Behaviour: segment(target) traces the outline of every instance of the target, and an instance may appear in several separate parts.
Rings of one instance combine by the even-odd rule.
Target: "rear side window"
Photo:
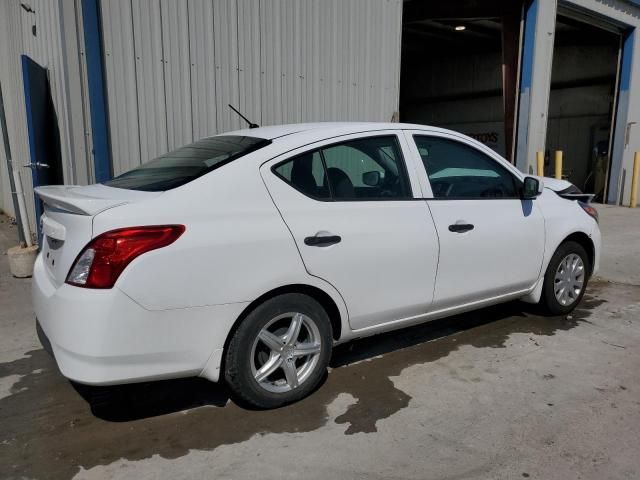
[[[411,192],[400,148],[394,135],[371,137],[334,144],[300,155],[275,166],[273,170],[280,177],[299,191],[310,197],[322,200],[385,200],[411,198]]]
[[[298,156],[289,161],[276,166],[274,170],[280,177],[293,186],[302,193],[310,197],[325,200],[330,199],[329,189],[327,184],[320,151],[313,151]]]
[[[107,186],[133,190],[150,191],[165,191],[185,184],[219,167],[270,144],[270,140],[260,138],[244,136],[217,136],[200,140],[163,155],[104,183]]]

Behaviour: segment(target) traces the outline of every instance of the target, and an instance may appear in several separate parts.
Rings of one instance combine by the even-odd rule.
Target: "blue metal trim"
[[[99,0],[82,0],[82,17],[84,33],[86,65],[87,69],[89,98],[94,160],[96,182],[104,182],[112,177],[111,149],[108,126],[106,87],[104,76],[102,33],[101,22],[99,10]]]
[[[537,14],[539,6],[539,0],[533,0],[527,8],[525,19],[522,61],[521,84],[520,90],[522,91],[531,87],[533,74],[534,53],[535,43],[535,35],[537,20]]]
[[[629,107],[629,103],[634,52],[634,47],[636,32],[637,30],[633,29],[629,31],[624,39],[620,70],[620,74],[617,110],[615,120],[615,126],[613,148],[609,173],[609,187],[606,202],[610,204],[618,204],[621,200],[619,197],[621,192],[620,188],[621,178],[623,168],[625,146]]]
[[[620,83],[620,90],[625,91],[630,89],[634,46],[635,36],[635,29],[632,29],[627,35],[624,41],[621,66]]]
[[[520,92],[516,140],[516,166],[522,170],[526,169],[528,162],[528,144],[530,101],[530,91],[532,83],[534,64],[534,59],[536,35],[537,17],[539,6],[539,0],[533,0],[526,6],[522,53],[520,85]]]

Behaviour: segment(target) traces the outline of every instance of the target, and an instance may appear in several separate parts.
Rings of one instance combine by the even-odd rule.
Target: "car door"
[[[274,202],[292,234],[307,271],[331,283],[342,295],[348,308],[350,325],[356,330],[424,314],[431,306],[438,258],[438,241],[435,227],[420,193],[414,197],[413,192],[420,192],[414,164],[409,164],[410,176],[405,162],[406,140],[395,131],[380,131],[332,139],[297,150],[263,165],[261,173]]]
[[[407,140],[421,160],[423,189],[432,193],[426,200],[440,239],[440,256],[432,310],[446,309],[470,303],[498,298],[523,292],[533,287],[540,275],[544,251],[545,233],[544,218],[535,201],[520,199],[521,179],[497,156],[463,137],[441,133],[407,132]]]

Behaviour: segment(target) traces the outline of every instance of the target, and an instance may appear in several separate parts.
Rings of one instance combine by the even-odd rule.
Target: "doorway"
[[[26,166],[31,168],[31,176],[34,189],[40,186],[63,184],[62,160],[58,122],[51,94],[47,70],[27,56],[22,54],[21,58],[30,155],[30,161]],[[42,232],[40,222],[40,218],[43,212],[43,207],[39,197],[35,194],[36,225],[38,233],[38,244],[41,245]]]
[[[621,35],[613,28],[590,22],[588,18],[560,8],[557,15],[551,81],[545,157],[545,176],[554,175],[554,151],[563,150],[562,177],[579,187],[582,191],[596,194],[595,201],[602,201],[604,197],[612,149],[612,133],[616,108],[616,96],[621,46]]]
[[[447,2],[427,2],[411,0],[404,3],[403,18],[400,90],[400,120],[404,122],[426,124],[446,128],[466,134],[485,144],[509,160],[513,159],[513,145],[520,45],[522,3],[514,0],[486,0],[481,2],[468,0],[451,0]]]

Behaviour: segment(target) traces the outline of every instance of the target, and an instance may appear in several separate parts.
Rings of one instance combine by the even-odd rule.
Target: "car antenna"
[[[251,129],[255,128],[259,128],[259,125],[254,123],[253,123],[239,111],[230,104],[227,105],[244,120],[249,124],[249,128]]]

